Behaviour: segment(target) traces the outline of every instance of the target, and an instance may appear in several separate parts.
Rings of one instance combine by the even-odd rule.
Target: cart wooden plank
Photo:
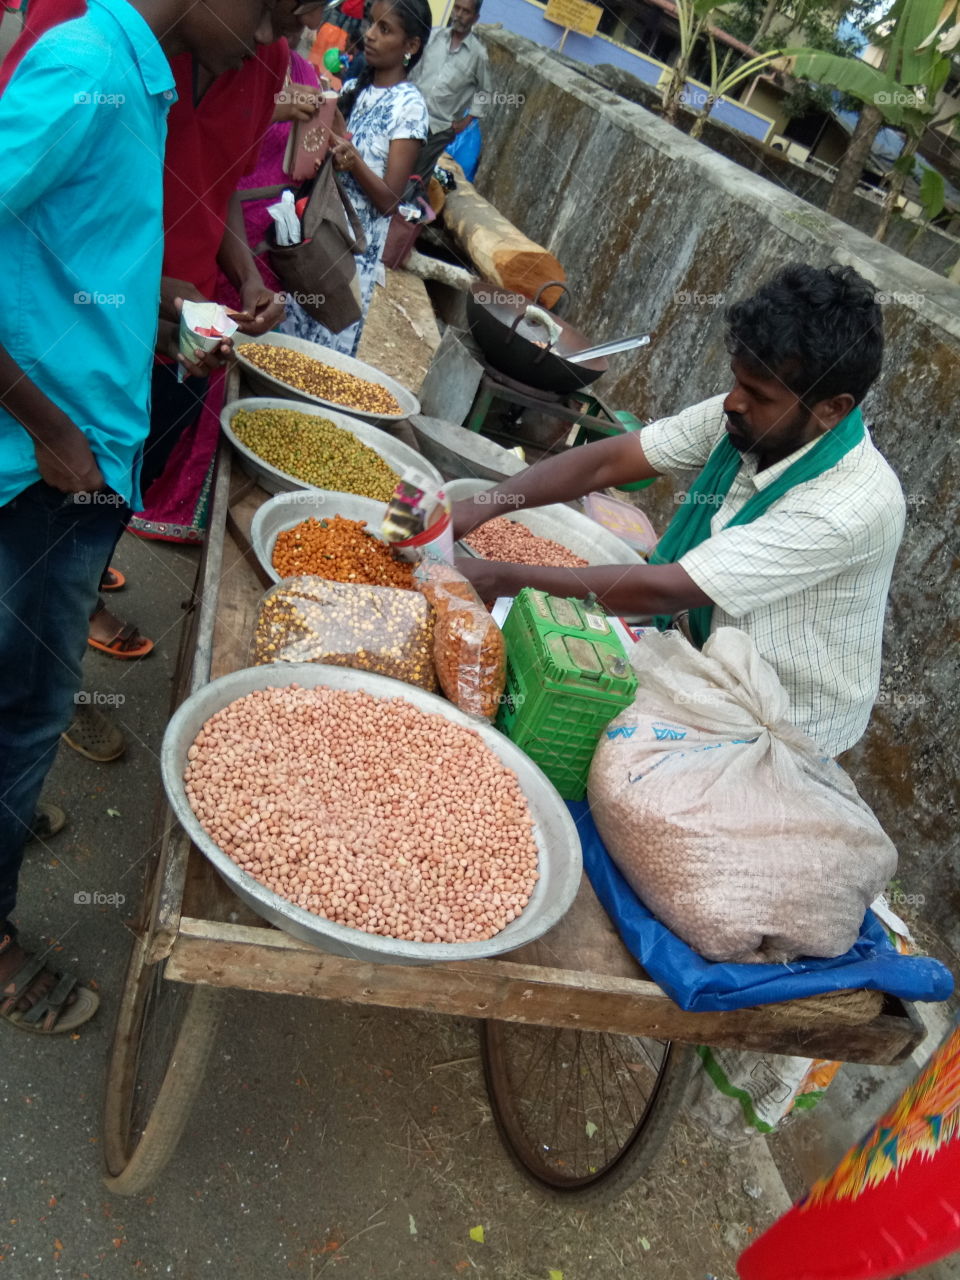
[[[205,540],[174,680],[171,712],[189,695],[209,681],[214,639],[215,607],[221,577],[224,542],[221,537],[208,535]],[[148,879],[140,911],[153,922],[148,934],[151,940],[149,958],[152,963],[168,955],[177,931],[188,860],[193,846],[167,806],[163,806],[159,855],[152,878]],[[232,473],[230,449],[223,440],[218,451],[211,497],[211,527],[215,527],[215,513],[227,510]],[[236,395],[236,371],[228,376],[227,396]]]
[[[815,1022],[801,1002],[726,1013],[694,1014],[684,1012],[646,975],[627,950],[585,877],[571,911],[541,939],[498,960],[425,966],[378,965],[334,956],[287,935],[254,915],[173,822],[165,840],[158,887],[158,936],[152,951],[153,958],[169,956],[165,973],[172,980],[477,1017],[613,1032],[771,1052],[884,1064],[907,1057],[924,1033],[911,1008],[888,998],[881,1014],[852,1026],[839,1005]],[[250,556],[249,529],[255,511],[268,496],[232,466],[226,446],[222,448],[210,519],[209,546],[201,573],[196,645],[188,688],[248,665],[258,603],[267,581]],[[236,397],[238,383],[233,378],[227,397]],[[404,438],[403,423],[392,433]]]
[[[770,1008],[717,1013],[685,1013],[653,982],[517,962],[511,959],[419,966],[378,964],[331,955],[274,929],[212,922],[184,917],[167,968],[167,977],[178,981],[424,1011],[440,1014],[625,1034],[743,1049],[884,1064],[893,1063],[912,1050],[915,1040],[910,1019],[885,1013],[865,1024],[824,1029],[813,1025],[798,1005],[778,1007],[782,1016],[772,1018]],[[804,1026],[790,1025],[804,1017]]]

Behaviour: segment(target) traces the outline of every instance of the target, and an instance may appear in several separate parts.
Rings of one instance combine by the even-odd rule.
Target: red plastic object
[[[955,1028],[935,1053],[926,1068],[858,1145],[848,1151],[831,1175],[815,1184],[804,1200],[793,1207],[742,1254],[737,1265],[741,1280],[891,1280],[960,1250],[960,1028]]]

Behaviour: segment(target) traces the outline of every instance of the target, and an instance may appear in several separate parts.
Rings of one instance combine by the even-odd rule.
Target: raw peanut
[[[555,567],[582,567],[588,565],[588,561],[576,555],[556,541],[535,535],[525,525],[504,517],[497,517],[474,531],[465,541],[481,558],[522,564]]]
[[[491,938],[526,905],[539,876],[532,818],[515,774],[501,763],[476,732],[415,708],[401,698],[379,700],[366,693],[291,686],[256,691],[228,705],[208,720],[193,745],[199,748],[184,772],[188,797],[202,824],[228,856],[261,883],[315,914],[369,933],[415,941],[472,941]],[[252,846],[243,814],[269,814],[268,828]]]

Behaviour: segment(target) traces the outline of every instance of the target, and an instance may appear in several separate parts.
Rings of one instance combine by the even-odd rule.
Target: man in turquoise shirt
[[[27,956],[11,922],[22,855],[39,792],[73,708],[98,583],[129,505],[138,503],[139,454],[148,429],[149,378],[156,335],[162,250],[162,177],[167,112],[176,95],[168,58],[189,50],[214,76],[238,65],[274,36],[266,0],[37,0],[36,9],[59,4],[63,11],[20,61],[0,101],[0,235],[5,261],[0,283],[0,1019],[39,1033],[68,1031],[94,1014],[96,993],[46,971],[43,956]]]

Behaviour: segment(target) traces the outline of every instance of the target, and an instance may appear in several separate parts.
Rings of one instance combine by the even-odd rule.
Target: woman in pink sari
[[[129,530],[145,538],[186,543],[201,543],[205,532],[215,455],[225,391],[225,371],[211,375],[203,408],[193,427],[184,432],[173,451],[164,470],[145,495],[145,508],[131,519]],[[288,82],[261,147],[258,167],[244,178],[239,186],[240,193],[278,186],[288,180],[282,166],[290,130],[296,121],[310,118],[314,108],[313,92],[320,86],[314,67],[291,48]],[[277,196],[244,199],[243,213],[248,242],[254,250],[262,243],[271,220],[267,208]],[[241,297],[221,273],[215,299],[231,309],[242,310]],[[265,253],[257,255],[257,263],[266,286],[280,292],[282,288],[272,271]]]

